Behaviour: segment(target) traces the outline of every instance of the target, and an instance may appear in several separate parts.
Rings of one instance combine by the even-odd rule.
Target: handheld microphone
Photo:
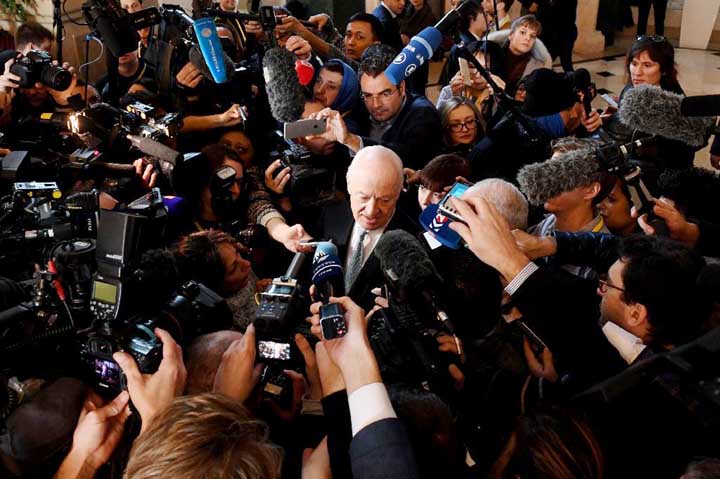
[[[272,48],[266,52],[262,62],[267,94],[272,115],[278,122],[289,123],[300,120],[305,106],[305,99],[303,89],[299,82],[298,75],[295,69],[295,56],[286,49],[278,48]]]
[[[460,20],[463,10],[472,4],[478,4],[473,0],[465,0],[457,6],[451,10],[434,26],[428,26],[419,33],[411,38],[409,42],[386,69],[384,73],[394,85],[398,85],[412,74],[418,68],[433,57],[435,51],[443,41],[443,34],[449,30]]]
[[[424,229],[432,234],[436,240],[446,247],[453,249],[460,249],[463,243],[462,238],[453,230],[449,228],[451,220],[440,212],[437,204],[429,204],[421,214],[419,220]]]
[[[639,85],[624,94],[618,113],[620,121],[628,127],[646,133],[678,141],[694,147],[699,147],[705,144],[705,136],[713,128],[715,119],[706,117],[689,118],[682,115],[682,105],[685,98],[681,95],[666,91],[654,85]],[[685,110],[691,108],[695,101],[686,104]]]
[[[429,26],[413,37],[409,42],[386,69],[384,73],[394,85],[398,85],[433,56],[434,52],[440,45],[442,41],[442,32],[435,27]]]
[[[345,295],[344,286],[344,274],[336,246],[330,242],[325,241],[317,243],[312,263],[312,281],[322,301],[328,303],[330,296],[340,297]]]
[[[315,75],[315,70],[313,66],[310,62],[303,60],[295,60],[295,70],[298,76],[299,82],[301,85],[307,87],[312,81]]]
[[[324,305],[320,309],[320,322],[323,338],[327,340],[344,336],[347,332],[347,326],[342,308],[339,304],[335,303],[328,304],[330,296],[339,297],[344,295],[344,275],[336,246],[330,242],[317,242],[312,264],[312,280]]]
[[[176,164],[182,160],[182,154],[175,150],[153,139],[137,135],[127,135],[128,141],[130,139],[131,145],[147,155],[157,158],[160,166],[164,174],[169,175],[172,171]]]
[[[193,25],[198,43],[205,61],[209,69],[215,83],[223,83],[228,80],[223,49],[218,35],[216,26],[212,18],[206,17],[194,21]]]

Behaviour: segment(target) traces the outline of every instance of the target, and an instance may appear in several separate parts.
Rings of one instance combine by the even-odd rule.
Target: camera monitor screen
[[[285,360],[289,360],[291,355],[290,348],[290,344],[270,341],[258,341],[258,352],[260,357],[264,359]]]
[[[110,284],[101,282],[96,280],[93,287],[93,299],[106,303],[111,304],[115,304],[116,302],[117,286]]]

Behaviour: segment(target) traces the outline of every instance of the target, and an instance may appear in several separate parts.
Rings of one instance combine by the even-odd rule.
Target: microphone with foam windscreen
[[[688,118],[682,114],[683,96],[662,89],[653,85],[638,85],[624,95],[618,112],[620,121],[628,127],[642,132],[678,141],[694,147],[700,147],[705,144],[707,135],[713,128],[715,119],[706,117]]]
[[[434,27],[427,27],[412,38],[409,42],[386,69],[384,73],[394,85],[398,85],[407,78],[418,68],[431,59],[436,49],[440,46],[443,36],[440,30]]]
[[[344,296],[344,276],[337,249],[333,243],[327,241],[317,242],[312,264],[312,282],[315,286],[318,296],[323,303],[319,312],[322,335],[325,340],[333,339],[343,336],[347,333],[347,326],[342,308],[338,303],[329,303],[330,297],[339,297]]]
[[[327,302],[331,296],[340,297],[345,295],[343,267],[339,258],[338,251],[335,245],[331,242],[327,241],[317,243],[312,263],[312,282],[315,286],[318,294],[323,302]]]
[[[561,194],[592,183],[600,170],[600,166],[595,151],[581,149],[560,154],[553,158],[542,162],[526,165],[519,170],[517,180],[521,190],[527,197],[529,202],[534,205],[539,206],[551,199]]]
[[[197,45],[194,45],[188,49],[188,61],[200,71],[204,77],[215,82],[213,74],[203,54]],[[234,71],[234,66],[232,61],[227,54],[223,50],[223,58],[225,66],[225,71]]]
[[[305,105],[305,98],[302,86],[300,84],[295,68],[296,57],[286,49],[278,48],[272,48],[266,52],[262,62],[267,95],[272,115],[277,121],[287,123],[296,121],[301,118]]]
[[[463,245],[463,241],[459,234],[449,227],[451,219],[444,215],[440,212],[438,204],[429,204],[423,211],[420,216],[419,220],[424,229],[430,233],[436,240],[444,246],[453,249],[458,249]]]
[[[225,83],[228,79],[224,52],[218,35],[216,26],[212,18],[206,17],[194,21],[193,25],[196,35],[197,41],[212,78],[217,83]]]
[[[454,335],[455,329],[439,298],[439,292],[443,286],[443,281],[427,253],[418,240],[409,233],[402,230],[394,230],[383,233],[372,253],[377,257],[384,275],[389,284],[391,291],[396,293],[389,298],[392,306],[393,299],[410,305],[420,315],[429,311],[433,314],[434,318],[446,327],[449,332]],[[456,337],[456,341],[459,348],[459,342]]]
[[[384,73],[394,85],[398,85],[426,62],[430,60],[442,42],[444,34],[454,26],[460,20],[463,10],[469,6],[478,2],[474,0],[465,0],[456,7],[452,9],[434,26],[428,26],[419,33],[411,38],[409,42],[386,69]]]

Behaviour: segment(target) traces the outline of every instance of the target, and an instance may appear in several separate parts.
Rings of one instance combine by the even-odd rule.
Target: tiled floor
[[[716,51],[694,50],[676,48],[676,62],[678,66],[680,83],[688,96],[711,94],[720,94],[720,53]],[[625,50],[633,38],[620,37],[617,45],[609,49],[604,53],[605,57],[598,60],[586,61],[576,61],[575,68],[585,68],[589,70],[598,89],[608,90],[611,95],[618,95],[626,83],[624,56],[621,52]],[[696,165],[709,167],[709,147],[696,154]],[[432,64],[430,77],[431,81],[438,76],[441,68],[441,64]],[[429,98],[434,102],[439,92],[439,87],[429,87],[427,93]],[[603,108],[607,105],[598,96],[592,105],[597,108]],[[555,66],[558,71],[560,66]]]

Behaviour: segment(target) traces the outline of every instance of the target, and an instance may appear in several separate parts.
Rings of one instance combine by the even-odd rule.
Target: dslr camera
[[[70,87],[72,80],[72,73],[58,66],[52,64],[52,59],[49,53],[39,50],[32,50],[25,55],[18,55],[14,63],[10,68],[10,72],[20,77],[19,87],[24,88],[33,88],[36,83],[41,83],[54,90],[63,91]]]
[[[113,391],[118,392],[127,388],[126,378],[119,366],[114,360],[112,356],[116,351],[125,351],[133,357],[142,373],[147,374],[156,372],[162,359],[162,343],[154,333],[155,326],[150,320],[136,323],[123,321],[112,326],[108,323],[103,323],[102,327],[89,333],[80,346],[80,358],[88,367],[98,386]]]

